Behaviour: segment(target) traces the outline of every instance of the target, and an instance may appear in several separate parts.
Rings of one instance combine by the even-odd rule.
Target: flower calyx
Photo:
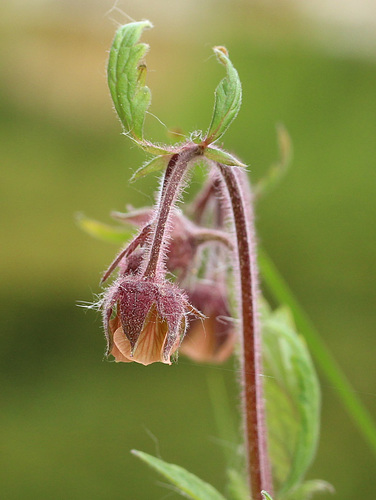
[[[104,324],[107,340],[107,355],[112,354],[117,362],[136,362],[146,365],[156,362],[171,364],[171,358],[177,350],[185,334],[187,326],[187,316],[193,312],[199,314],[189,304],[185,293],[180,289],[168,281],[158,282],[138,276],[129,275],[116,281],[109,289],[103,303],[103,314]]]

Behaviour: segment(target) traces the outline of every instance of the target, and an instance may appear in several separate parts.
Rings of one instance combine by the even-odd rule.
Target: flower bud
[[[222,363],[232,354],[237,337],[236,330],[231,319],[225,292],[221,286],[203,283],[199,283],[193,292],[189,293],[189,297],[193,306],[199,308],[206,317],[203,321],[193,320],[181,345],[180,352],[194,360],[199,362]]]
[[[186,330],[186,317],[191,309],[188,303],[184,292],[168,281],[158,282],[138,276],[128,275],[118,280],[110,288],[104,303],[104,325],[108,342],[107,354],[112,354],[117,362],[129,362],[133,361],[146,365],[156,362],[171,364],[171,356],[178,348]]]

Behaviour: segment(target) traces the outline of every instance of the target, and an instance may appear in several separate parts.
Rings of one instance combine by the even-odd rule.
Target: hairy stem
[[[140,244],[144,243],[147,237],[151,230],[150,224],[147,224],[141,231],[137,237],[133,240],[131,242],[125,249],[123,249],[111,264],[104,274],[102,278],[100,284],[107,280],[114,270],[119,264],[121,260],[133,253]]]
[[[232,240],[228,234],[223,231],[214,229],[200,229],[195,234],[195,244],[202,244],[206,242],[215,242],[220,243],[229,249],[229,250],[233,250]]]
[[[200,155],[202,150],[199,145],[190,145],[182,152],[177,155],[173,155],[168,165],[163,183],[162,188],[152,241],[149,253],[148,262],[147,266],[144,272],[144,277],[154,278],[162,269],[164,254],[163,244],[166,237],[166,227],[168,224],[170,214],[176,200],[180,192],[181,187],[189,162],[196,156]]]
[[[262,370],[260,330],[257,319],[257,282],[256,255],[251,240],[253,232],[252,208],[249,197],[243,189],[244,178],[240,180],[236,169],[217,163],[228,192],[232,211],[236,235],[241,294],[242,345],[241,362],[243,411],[246,453],[246,458],[250,488],[253,500],[262,500],[261,490],[265,490],[272,494],[272,483],[270,465],[267,448],[265,416],[261,376]]]

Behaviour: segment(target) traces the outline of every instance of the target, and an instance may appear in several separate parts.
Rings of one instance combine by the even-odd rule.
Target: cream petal
[[[225,341],[219,346],[217,345],[216,330],[217,326],[215,318],[209,317],[200,324],[197,320],[185,338],[180,349],[181,353],[198,362],[219,363],[223,362],[232,354],[237,338],[236,334],[234,330],[229,330]]]
[[[180,352],[185,355],[198,362],[206,362],[211,361],[213,353],[215,347],[214,342],[215,344],[214,336],[212,335],[213,321],[211,317],[202,322],[196,321],[196,325],[191,326],[188,335],[185,337],[180,349]]]
[[[230,357],[234,350],[235,345],[237,340],[237,336],[235,332],[232,332],[228,337],[225,342],[215,353],[212,359],[213,362],[218,363],[222,363],[228,359]]]
[[[171,364],[170,360],[164,361],[162,356],[163,348],[168,331],[168,326],[167,322],[161,318],[157,311],[156,305],[153,304],[145,320],[142,331],[137,341],[133,354],[133,360],[142,364],[147,365],[156,362],[163,362],[169,364]]]
[[[131,356],[131,348],[130,343],[123,331],[122,327],[119,327],[113,335],[113,342],[114,344],[111,353],[115,358],[115,362],[131,362],[135,360]]]

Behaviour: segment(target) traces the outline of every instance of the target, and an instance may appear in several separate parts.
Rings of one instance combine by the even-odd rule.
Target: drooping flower
[[[222,231],[204,228],[196,224],[190,220],[179,210],[175,209],[172,214],[170,223],[171,227],[171,233],[166,243],[167,246],[166,251],[167,257],[166,266],[169,271],[175,273],[178,271],[181,279],[188,274],[192,266],[199,247],[204,244],[212,242],[216,242],[231,248],[230,238]],[[133,246],[131,251],[125,253],[125,256],[115,262],[119,266],[121,274],[125,275],[129,273],[134,273],[139,269],[146,254],[147,240],[147,231],[140,240],[137,246]],[[133,210],[127,213],[112,212],[112,216],[120,221],[138,226],[151,230],[151,222],[154,212],[150,207],[145,209]],[[110,267],[113,271],[114,266]],[[128,248],[133,244],[131,243]]]
[[[197,283],[195,289],[189,294],[189,298],[192,304],[201,310],[206,317],[203,321],[196,319],[191,322],[186,335],[181,345],[180,352],[194,360],[199,362],[220,363],[225,361],[232,354],[237,338],[237,332],[230,314],[229,307],[224,289],[220,284]]]
[[[129,275],[116,281],[110,288],[104,301],[103,307],[104,325],[108,343],[107,354],[112,354],[117,362],[136,362],[146,365],[156,362],[171,364],[171,357],[177,350],[185,333],[187,324],[187,315],[193,311],[184,292],[168,281],[158,282],[138,276]]]

